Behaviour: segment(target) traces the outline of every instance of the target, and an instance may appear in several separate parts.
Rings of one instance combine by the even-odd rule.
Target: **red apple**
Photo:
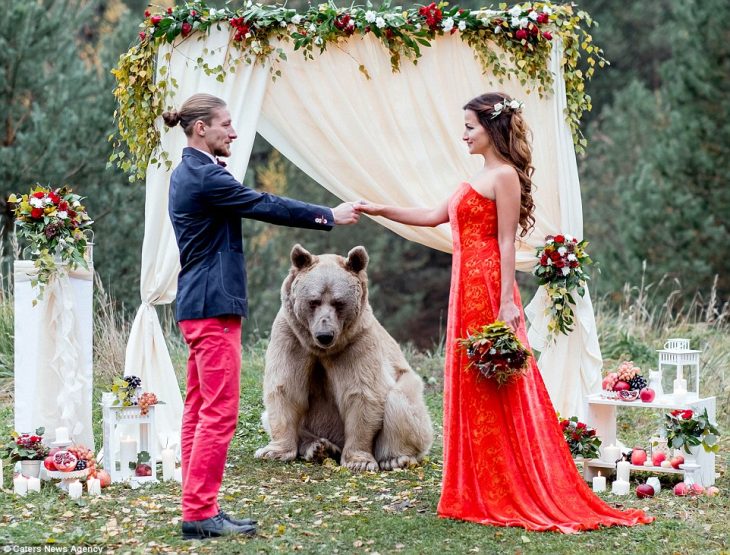
[[[640,398],[642,402],[648,403],[652,402],[655,398],[656,395],[654,390],[650,388],[645,388],[640,391]]]
[[[647,459],[647,455],[646,451],[642,448],[634,448],[631,454],[631,464],[639,466],[643,466]]]
[[[107,487],[111,485],[111,477],[109,473],[104,469],[96,470],[96,476],[100,481],[100,486],[103,488]]]
[[[684,463],[684,457],[680,455],[675,455],[677,456],[672,457],[670,461],[671,466],[675,469],[679,469],[680,465]]]
[[[135,469],[135,475],[139,477],[150,476],[152,475],[152,470],[150,466],[150,465],[142,463],[143,464],[138,464]]]
[[[719,495],[720,489],[715,486],[710,486],[705,490],[705,494],[708,496],[713,497]]]
[[[683,482],[678,482],[674,487],[674,494],[677,496],[685,496],[689,493],[689,489],[691,489]]]
[[[691,486],[690,490],[687,492],[693,495],[698,495],[703,494],[705,493],[705,489],[702,485],[697,483],[693,483]]]
[[[663,461],[667,458],[665,453],[658,451],[652,453],[651,459],[654,466],[660,466]]]
[[[51,471],[55,471],[57,470],[56,466],[54,462],[54,458],[52,455],[48,455],[44,460],[44,466],[47,470]]]
[[[636,494],[638,498],[646,498],[654,496],[654,488],[650,485],[645,483],[637,486],[636,489]]]
[[[629,391],[631,388],[629,383],[625,381],[617,381],[613,388],[614,391]]]

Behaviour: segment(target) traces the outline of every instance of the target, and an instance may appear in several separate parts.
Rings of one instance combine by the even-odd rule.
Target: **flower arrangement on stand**
[[[580,296],[584,296],[586,283],[590,278],[584,270],[584,266],[593,263],[586,250],[588,243],[584,240],[579,240],[567,234],[560,234],[555,236],[550,235],[546,237],[544,246],[538,247],[537,253],[538,262],[533,271],[539,282],[544,287],[548,297],[548,310],[550,314],[550,319],[548,323],[548,332],[549,340],[555,338],[559,333],[568,334],[574,329],[575,323],[573,308],[575,304],[574,291]]]
[[[599,458],[599,449],[602,442],[600,438],[596,435],[596,430],[579,421],[577,415],[566,419],[561,419],[559,414],[560,426],[573,458],[580,457],[587,459]]]
[[[43,297],[44,288],[60,270],[58,263],[66,264],[70,270],[80,266],[88,270],[88,264],[86,259],[88,240],[85,233],[93,223],[81,202],[83,198],[67,187],[53,189],[39,185],[33,186],[28,194],[19,195],[11,194],[7,201],[12,205],[19,237],[27,241],[27,257],[33,260],[37,271],[30,284],[39,288],[39,299]]]
[[[665,415],[664,423],[668,444],[675,449],[683,449],[687,454],[692,453],[692,448],[702,446],[706,452],[719,452],[718,437],[720,433],[718,429],[710,420],[706,408],[701,414],[689,409],[676,409]]]
[[[500,387],[526,373],[531,352],[523,346],[511,328],[501,321],[496,321],[491,324],[484,326],[473,334],[471,333],[465,338],[457,340],[466,353],[469,360],[469,366],[475,367],[484,377],[495,380]]]

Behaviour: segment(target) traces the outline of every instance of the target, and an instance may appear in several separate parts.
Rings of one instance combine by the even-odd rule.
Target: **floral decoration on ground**
[[[34,261],[37,272],[31,281],[31,285],[39,287],[39,299],[43,297],[44,288],[60,270],[56,256],[72,270],[81,267],[88,269],[86,257],[88,242],[85,230],[89,229],[93,223],[81,201],[85,198],[76,194],[67,186],[54,189],[36,184],[27,195],[10,194],[7,202],[12,204],[17,228],[17,234],[28,243],[25,256]]]
[[[601,439],[596,435],[596,430],[579,421],[578,416],[573,416],[567,419],[561,419],[559,414],[560,425],[565,439],[569,447],[573,457],[582,457],[588,459],[595,458],[599,458],[599,448],[602,443]]]
[[[486,378],[495,380],[500,387],[518,378],[526,373],[531,353],[518,339],[511,327],[500,321],[496,321],[457,341],[466,352],[469,362],[469,367],[473,366]]]
[[[547,310],[551,316],[548,325],[548,340],[554,339],[560,333],[567,334],[574,330],[575,321],[573,309],[576,303],[572,292],[577,292],[581,297],[585,295],[586,282],[590,279],[583,267],[593,263],[585,249],[589,243],[584,240],[579,241],[570,235],[559,234],[555,236],[549,235],[545,238],[545,245],[537,249],[538,262],[533,271],[540,285],[544,286],[548,296],[548,305]]]
[[[670,446],[676,449],[682,449],[689,454],[691,447],[702,445],[706,452],[719,452],[718,437],[720,433],[717,427],[710,421],[706,407],[702,413],[698,413],[690,409],[679,409],[665,415],[664,425],[667,435],[667,440]]]
[[[119,83],[114,93],[118,103],[116,114],[117,133],[110,137],[115,149],[109,160],[130,174],[130,180],[144,179],[148,163],[171,163],[165,152],[155,155],[161,137],[154,122],[167,107],[166,100],[177,83],[166,78],[168,56],[159,69],[160,78],[155,82],[157,49],[162,45],[208,33],[211,28],[230,28],[230,49],[224,66],[210,67],[202,57],[195,62],[199,68],[223,81],[226,74],[242,61],[250,64],[286,60],[283,50],[276,47],[277,41],[290,42],[308,58],[354,35],[374,35],[389,50],[393,70],[397,72],[403,57],[415,61],[437,36],[456,35],[472,47],[483,68],[492,70],[499,79],[512,74],[523,84],[534,81],[541,95],[552,89],[553,76],[549,69],[549,60],[555,38],[561,39],[567,102],[566,114],[578,152],[587,144],[578,127],[582,113],[591,109],[591,101],[585,90],[585,81],[591,78],[597,65],[601,67],[606,63],[601,49],[594,45],[588,29],[594,24],[589,14],[569,4],[556,5],[549,2],[525,2],[508,9],[505,3],[497,9],[466,10],[443,2],[405,9],[384,3],[378,8],[371,5],[338,7],[331,3],[312,5],[303,13],[278,5],[255,4],[250,1],[237,10],[210,7],[203,1],[191,1],[172,7],[145,10],[138,42],[122,55],[113,73]],[[274,77],[281,75],[280,65],[271,63]],[[500,47],[503,53],[493,50],[492,43]],[[367,69],[361,63],[360,70],[367,76]]]

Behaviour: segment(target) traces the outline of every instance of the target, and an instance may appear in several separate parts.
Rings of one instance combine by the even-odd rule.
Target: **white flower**
[[[501,26],[496,26],[494,30],[494,34],[498,34],[502,32],[502,30]]]
[[[29,200],[29,204],[34,208],[42,208],[44,203],[42,199],[31,197]]]
[[[375,11],[370,10],[365,13],[365,19],[368,23],[372,23],[376,21],[377,16]]]
[[[520,18],[516,17],[513,17],[511,20],[510,25],[513,27],[519,27],[520,25]]]
[[[548,266],[552,266],[553,264],[551,259],[549,258],[547,258],[547,264]]]
[[[509,15],[513,16],[514,17],[519,17],[520,14],[521,16],[522,10],[519,6],[515,6],[508,10]]]
[[[318,36],[314,39],[314,44],[318,46],[320,46],[323,44],[323,40],[322,37]]]
[[[291,22],[296,25],[300,24],[301,20],[302,20],[302,16],[298,14],[297,14],[292,17]]]
[[[463,31],[465,30],[467,25],[465,21],[463,21],[463,20],[459,22],[458,27],[459,31]]]
[[[546,6],[544,6],[542,11],[547,14],[549,15],[552,14],[552,10],[550,7]]]
[[[309,32],[313,32],[312,33],[316,32],[316,26],[312,23],[311,22],[308,28]]]
[[[563,256],[567,253],[567,249],[564,247],[562,246],[558,248],[557,251],[559,255]]]
[[[282,20],[279,24],[282,28],[287,26],[287,23],[286,22]]]
[[[387,25],[385,19],[381,17],[377,17],[375,21],[376,27],[380,29],[384,28]]]
[[[568,253],[567,260],[570,261],[576,261],[577,259],[576,255],[574,253],[570,253],[569,255]]]
[[[61,211],[57,212],[57,217],[60,219],[64,220],[68,218],[68,216],[67,211]]]
[[[528,17],[534,21],[536,21],[538,17],[538,13],[536,11],[532,10],[531,10],[528,15]]]
[[[81,206],[81,205],[79,201],[74,201],[72,204],[73,207],[76,208],[80,206]]]
[[[252,0],[250,0],[246,3],[246,7],[250,8],[251,7],[253,3]]]
[[[215,8],[211,8],[209,12],[209,17],[211,18],[215,17],[218,12],[217,11]],[[223,11],[222,9],[221,11]]]
[[[572,242],[574,238],[573,237],[572,235],[568,234],[564,234],[564,235],[566,242]]]
[[[518,101],[513,99],[513,100],[510,101],[509,106],[512,110],[517,110],[521,107],[521,103]]]
[[[421,25],[420,24],[416,24],[415,26],[415,30],[418,31],[422,30],[421,29]]]
[[[453,18],[449,17],[450,18],[445,19],[442,24],[443,30],[445,32],[449,32],[453,29],[454,25],[454,21]]]
[[[570,268],[568,267],[565,267],[561,268],[561,271],[564,276],[567,276],[570,272]]]
[[[496,349],[492,348],[489,350],[489,354],[493,354],[492,355],[496,354]]]
[[[528,18],[523,18],[519,20],[519,24],[521,28],[525,28],[528,26],[529,22]]]
[[[494,111],[498,113],[502,111],[504,107],[505,106],[501,103],[498,103],[494,105]]]
[[[348,28],[354,28],[355,26],[355,21],[352,19],[350,19],[347,25]]]

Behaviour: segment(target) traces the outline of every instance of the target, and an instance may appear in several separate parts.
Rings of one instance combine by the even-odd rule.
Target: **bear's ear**
[[[292,249],[290,257],[293,265],[295,268],[300,270],[305,268],[311,265],[313,261],[313,257],[310,252],[303,248],[300,244],[296,244]]]
[[[355,273],[358,273],[366,269],[369,259],[366,249],[362,246],[357,246],[349,251],[346,263],[346,268]]]

